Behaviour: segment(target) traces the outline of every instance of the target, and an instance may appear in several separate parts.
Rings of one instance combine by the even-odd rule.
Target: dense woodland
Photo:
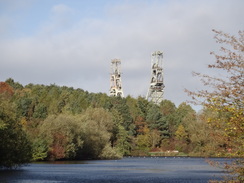
[[[217,43],[225,44],[232,46],[234,51],[222,47],[225,56],[213,53],[217,62],[208,68],[225,70],[227,78],[217,78],[197,73],[194,74],[201,77],[204,85],[208,85],[214,89],[210,91],[206,90],[198,91],[186,91],[193,99],[193,103],[201,104],[204,108],[197,113],[185,101],[177,107],[172,101],[165,99],[158,105],[154,104],[142,97],[134,98],[129,96],[125,98],[117,97],[111,97],[104,93],[90,93],[81,89],[75,89],[67,86],[29,84],[24,86],[10,78],[0,83],[0,167],[10,167],[17,166],[30,161],[51,160],[94,159],[107,159],[120,158],[124,156],[151,156],[160,155],[164,156],[177,155],[227,157],[243,157],[244,147],[243,92],[243,76],[244,72],[243,53],[244,49],[243,38],[243,32],[239,32],[239,39],[215,30]]]
[[[12,120],[14,128],[1,127],[8,136],[10,131],[17,136],[16,143],[9,143],[9,149],[15,149],[17,143],[23,148],[22,142],[28,144],[26,151],[26,155],[31,155],[33,160],[83,159],[98,158],[118,158],[122,156],[135,155],[147,155],[151,151],[156,151],[177,150],[183,153],[189,153],[203,155],[215,155],[213,150],[211,153],[207,148],[205,129],[199,129],[204,127],[203,112],[198,115],[188,104],[183,103],[177,107],[170,100],[164,100],[159,106],[149,102],[143,97],[133,98],[129,96],[125,98],[117,97],[110,97],[106,94],[102,93],[90,93],[81,89],[74,89],[70,87],[61,87],[53,84],[48,86],[30,84],[23,86],[11,78],[0,83],[1,101],[1,115],[8,120]],[[18,133],[23,134],[21,139]]]
[[[144,97],[133,98],[129,96],[125,98],[117,97],[110,97],[106,94],[102,93],[90,93],[81,89],[75,89],[71,87],[61,87],[53,84],[48,86],[30,84],[23,86],[11,78],[0,83],[1,101],[1,119],[11,123],[11,126],[2,124],[1,128],[2,132],[6,133],[0,141],[10,149],[5,149],[8,156],[10,151],[17,151],[16,146],[27,156],[31,156],[32,160],[84,159],[96,158],[118,158],[122,156],[126,156],[149,155],[149,152],[163,152],[177,150],[182,155],[213,156],[221,156],[226,155],[222,148],[225,144],[215,140],[215,136],[216,130],[210,127],[206,122],[208,118],[213,114],[208,110],[203,110],[197,114],[190,105],[183,103],[176,107],[174,103],[168,100],[163,100],[159,106],[147,101]],[[168,156],[175,152],[168,152]],[[8,139],[11,135],[16,137]]]

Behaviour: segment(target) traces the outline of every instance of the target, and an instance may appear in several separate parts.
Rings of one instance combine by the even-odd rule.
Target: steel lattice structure
[[[122,85],[121,78],[121,60],[119,59],[112,59],[111,64],[110,82],[110,88],[109,95],[112,96],[117,96],[124,97]]]
[[[164,89],[163,73],[163,69],[162,65],[163,61],[163,53],[159,51],[155,51],[151,56],[151,78],[150,85],[146,98],[148,100],[154,102],[154,103],[159,105],[163,99]]]

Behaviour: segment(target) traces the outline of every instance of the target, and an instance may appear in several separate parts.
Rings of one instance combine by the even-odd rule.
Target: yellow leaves
[[[22,117],[21,121],[20,119],[20,123],[24,128],[27,124],[27,121],[25,117]]]
[[[209,69],[219,69],[222,73],[227,72],[223,75],[215,76],[200,74],[194,75],[200,77],[202,84],[209,87],[205,90],[200,90],[196,92],[188,91],[186,92],[195,100],[200,100],[208,115],[206,118],[213,135],[215,143],[219,144],[218,152],[220,156],[223,155],[233,157],[244,157],[244,97],[243,72],[244,66],[243,62],[244,42],[244,31],[239,31],[239,38],[224,33],[220,31],[213,30],[216,34],[215,38],[217,42],[224,45],[220,49],[220,54],[213,52],[210,53],[215,57],[215,63],[209,65]],[[233,172],[238,174],[239,172],[235,170],[230,170]],[[243,164],[242,167],[242,176],[243,174]],[[210,149],[206,149],[207,152]],[[243,175],[242,180],[243,182]]]
[[[238,147],[239,143],[240,145],[239,139],[241,139],[244,133],[244,120],[243,109],[238,108],[236,105],[229,105],[221,103],[221,99],[220,101],[217,97],[210,100],[208,101],[212,103],[208,105],[208,110],[210,111],[210,115],[207,120],[208,123],[213,129],[218,130],[222,130],[223,132],[223,136],[227,137],[232,145]]]
[[[147,134],[151,131],[150,130],[146,125],[143,129],[143,134]]]
[[[187,133],[183,125],[181,124],[180,124],[176,132],[175,133],[177,139],[181,140],[185,140],[186,139],[188,134]]]

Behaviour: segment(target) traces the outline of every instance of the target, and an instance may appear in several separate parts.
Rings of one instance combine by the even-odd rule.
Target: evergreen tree
[[[32,151],[30,143],[24,130],[23,130],[21,125],[16,117],[15,113],[16,111],[15,107],[5,98],[1,95],[0,96],[0,168],[3,167],[10,168],[17,167],[30,162],[32,157]]]

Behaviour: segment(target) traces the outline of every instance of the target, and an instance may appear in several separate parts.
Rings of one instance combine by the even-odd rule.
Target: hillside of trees
[[[206,149],[206,134],[197,129],[203,126],[202,114],[198,115],[189,105],[183,103],[177,108],[174,103],[168,100],[164,100],[159,106],[149,102],[144,97],[133,98],[129,96],[125,98],[115,97],[110,97],[106,94],[102,93],[90,93],[81,89],[74,89],[70,87],[51,85],[50,86],[29,84],[24,86],[10,78],[5,81],[0,83],[1,103],[0,107],[1,115],[0,130],[7,134],[1,138],[1,148],[8,143],[9,149],[5,151],[9,157],[9,152],[15,148],[17,144],[24,148],[23,143],[27,144],[26,149],[22,148],[24,154],[31,156],[32,160],[84,159],[96,159],[119,158],[123,156],[136,155],[147,155],[151,151],[167,151],[177,150],[183,153],[189,153],[203,155],[215,155]],[[15,143],[8,142],[10,132],[17,135],[12,139]],[[9,120],[14,124],[7,125]],[[19,138],[19,134],[23,134],[23,138]]]
[[[142,97],[134,98],[129,96],[125,98],[117,97],[111,97],[104,93],[90,93],[81,89],[75,89],[67,86],[29,84],[24,86],[10,78],[5,81],[0,82],[0,166],[9,168],[17,166],[33,161],[47,160],[116,159],[126,156],[152,156],[159,155],[163,156],[182,155],[212,157],[244,157],[244,104],[244,83],[243,79],[244,69],[243,55],[244,49],[244,31],[239,31],[239,38],[214,30],[216,42],[227,46],[220,49],[224,55],[212,53],[216,59],[215,63],[208,67],[212,69],[219,69],[227,73],[221,78],[197,73],[193,74],[200,77],[202,82],[214,90],[186,91],[192,98],[193,102],[203,106],[203,110],[196,113],[189,104],[183,102],[177,107],[172,101],[164,99],[158,106]],[[243,159],[236,164],[228,167],[238,175],[244,176],[243,171]]]
[[[81,89],[75,89],[71,87],[52,85],[47,86],[30,84],[24,86],[10,78],[4,82],[0,82],[0,109],[1,119],[0,123],[1,137],[0,143],[1,151],[1,159],[0,161],[2,165],[11,166],[15,161],[7,161],[9,156],[14,157],[21,162],[16,161],[18,165],[24,162],[42,160],[77,159],[105,159],[120,158],[123,156],[131,156],[150,155],[149,151],[158,155],[174,155],[217,156],[227,155],[221,150],[225,143],[219,144],[214,138],[215,131],[205,122],[212,114],[207,110],[203,110],[198,114],[192,109],[190,105],[183,103],[176,107],[174,103],[168,100],[163,100],[159,106],[149,102],[143,97],[133,98],[129,96],[125,98],[115,97],[110,97],[106,94],[102,93],[90,93]],[[176,155],[173,153],[179,151]]]

